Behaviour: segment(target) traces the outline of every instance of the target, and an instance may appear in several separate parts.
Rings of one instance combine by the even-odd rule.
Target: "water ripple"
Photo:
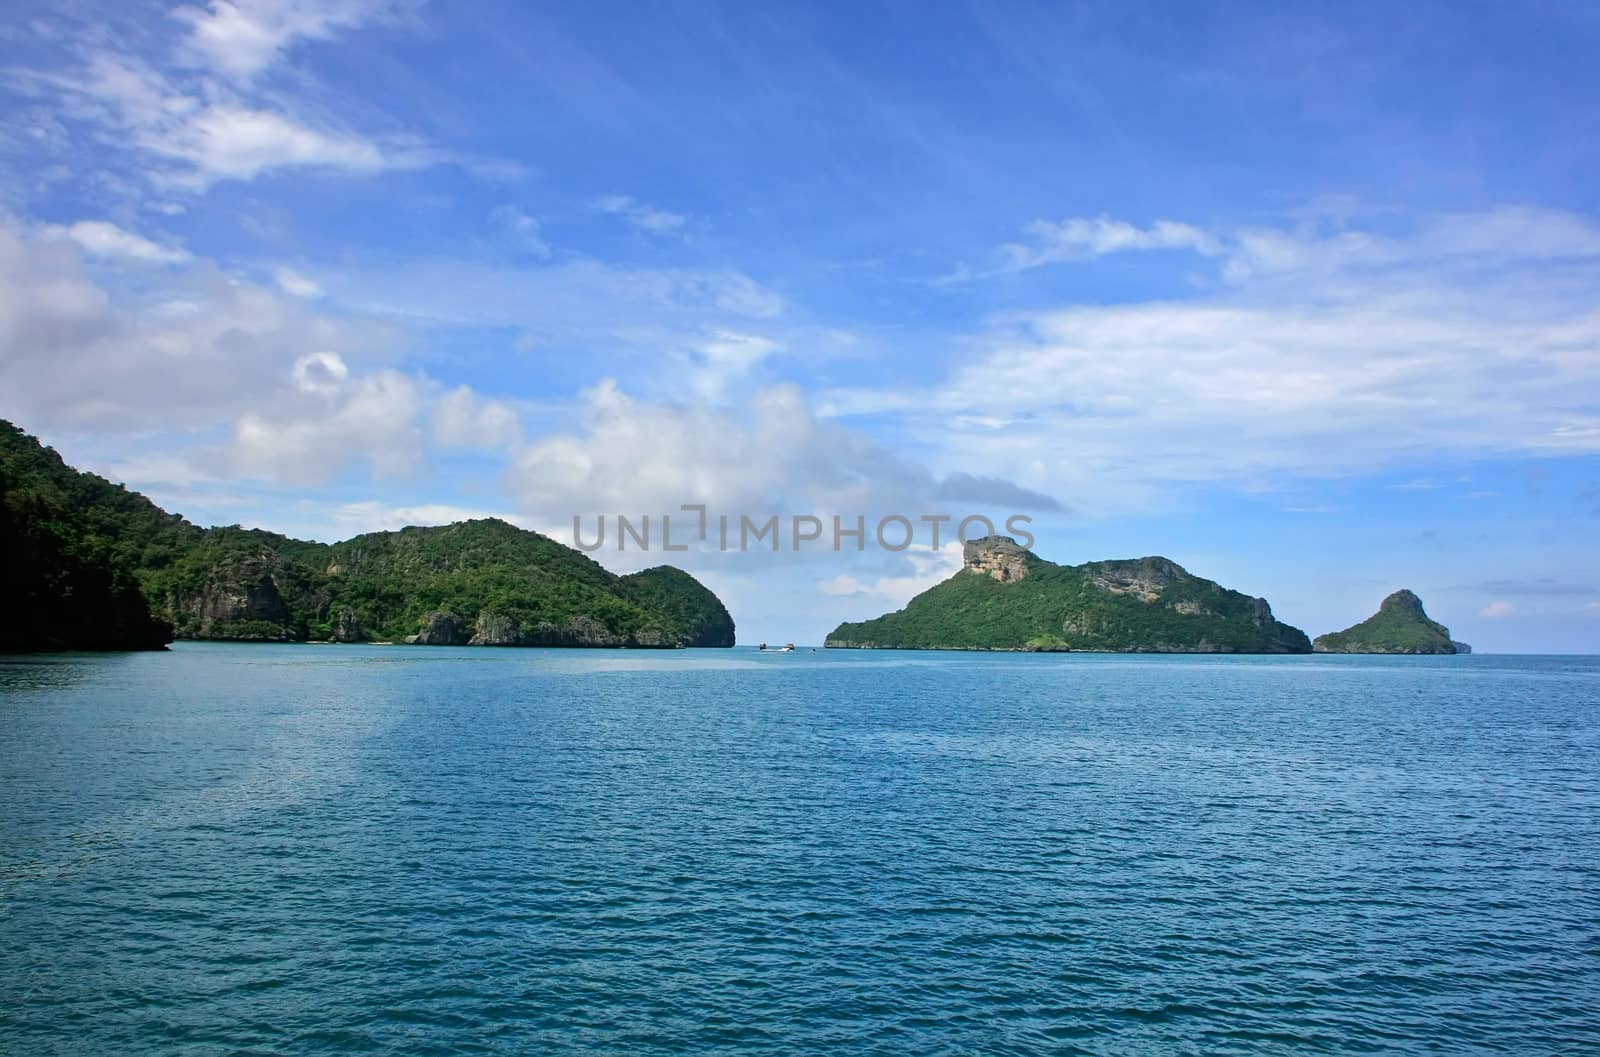
[[[0,1054],[278,1053],[981,1054],[1600,1053],[1600,662],[1568,658],[1167,658],[696,653],[637,656],[572,652],[184,646],[167,655],[0,660]]]

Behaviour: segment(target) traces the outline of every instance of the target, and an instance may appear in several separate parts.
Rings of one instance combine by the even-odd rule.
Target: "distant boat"
[[[781,652],[793,652],[795,649],[795,645],[792,643],[788,643],[778,651]]]

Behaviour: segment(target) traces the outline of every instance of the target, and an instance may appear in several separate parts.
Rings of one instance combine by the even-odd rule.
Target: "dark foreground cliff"
[[[841,624],[825,641],[828,647],[940,649],[1205,653],[1307,653],[1311,648],[1304,632],[1275,620],[1267,603],[1194,576],[1167,558],[1155,557],[1064,566],[1040,559],[1005,536],[967,542],[963,570],[915,598],[902,610],[865,622]]]
[[[1471,653],[1470,646],[1452,641],[1448,627],[1429,619],[1419,597],[1408,589],[1401,589],[1385,598],[1373,616],[1345,630],[1318,636],[1312,646],[1317,653],[1396,654],[1442,654]]]
[[[55,453],[9,423],[0,423],[0,541],[5,547],[0,650],[146,648],[181,638],[271,641],[382,641],[470,645],[610,647],[733,646],[735,624],[719,599],[690,575],[668,566],[619,577],[570,547],[495,519],[368,534],[335,544],[300,541],[269,532],[231,527],[202,529],[160,509],[142,495],[66,466]]]

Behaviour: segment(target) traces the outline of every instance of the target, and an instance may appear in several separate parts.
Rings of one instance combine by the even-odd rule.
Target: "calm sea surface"
[[[167,654],[0,659],[0,1051],[8,1055],[280,1053],[511,1054],[1600,1053],[1600,660],[1567,658],[1216,658],[737,651],[607,652],[183,644]]]

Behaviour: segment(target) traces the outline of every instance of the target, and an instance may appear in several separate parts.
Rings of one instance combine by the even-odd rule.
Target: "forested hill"
[[[1451,640],[1449,629],[1428,617],[1418,596],[1410,590],[1400,589],[1383,600],[1377,613],[1362,622],[1342,631],[1318,636],[1313,644],[1315,652],[1325,653],[1410,654],[1452,654],[1471,651],[1462,644]]]
[[[6,650],[155,647],[177,638],[553,646],[732,646],[735,624],[718,598],[688,574],[668,566],[619,577],[570,547],[495,519],[363,535],[335,544],[300,541],[269,532],[231,527],[200,529],[123,487],[65,465],[56,453],[9,423],[0,422],[0,542],[5,548],[5,582],[0,588]]]
[[[1169,559],[1152,557],[1064,566],[1045,561],[1004,536],[966,542],[963,570],[913,599],[904,609],[865,622],[841,624],[825,641],[829,647],[1134,652],[1309,653],[1311,649],[1304,632],[1275,620],[1265,599],[1250,597],[1191,574]]]

